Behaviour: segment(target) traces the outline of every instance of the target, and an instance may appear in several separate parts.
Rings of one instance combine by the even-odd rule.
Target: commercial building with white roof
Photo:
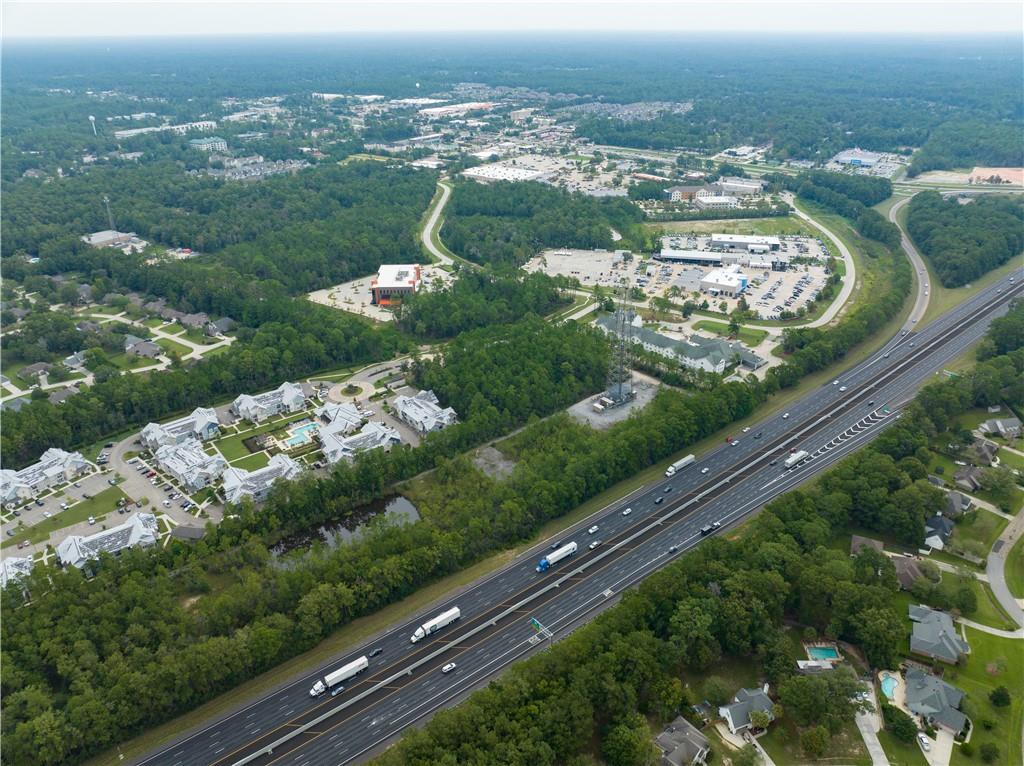
[[[278,453],[272,456],[267,466],[253,471],[232,467],[227,468],[223,474],[223,488],[225,499],[230,503],[238,503],[247,496],[258,502],[265,499],[274,483],[281,479],[290,480],[299,476],[302,471],[302,466],[286,455]]]
[[[376,278],[372,280],[370,285],[372,298],[371,302],[375,305],[385,306],[401,302],[402,296],[414,293],[422,286],[421,266],[415,264],[407,265],[381,265]]]
[[[832,158],[834,162],[853,166],[870,167],[881,161],[883,155],[879,153],[863,150],[859,148],[854,148],[839,152]]]
[[[275,389],[255,395],[242,394],[233,401],[231,408],[239,417],[254,423],[258,423],[270,417],[283,413],[288,413],[300,411],[305,407],[306,398],[300,385],[289,382],[285,382]]]
[[[776,251],[781,249],[781,239],[776,236],[727,234],[712,234],[710,244],[711,248],[728,249],[740,249],[755,252]]]
[[[723,177],[712,185],[720,194],[727,195],[725,194],[744,196],[757,195],[762,193],[765,185],[763,181],[755,179],[732,177]]]
[[[218,435],[220,428],[219,420],[214,408],[195,408],[188,416],[164,424],[150,423],[141,431],[141,438],[143,442],[149,449],[154,450],[165,445],[180,444],[190,440],[206,441]]]
[[[204,451],[200,442],[194,439],[178,444],[167,444],[157,449],[154,456],[157,462],[163,469],[191,491],[197,491],[210,485],[227,469],[227,462],[219,455],[209,455]]]
[[[98,559],[100,554],[104,552],[114,555],[127,548],[137,546],[150,546],[156,543],[159,533],[158,521],[154,515],[147,513],[137,513],[132,515],[124,523],[88,536],[72,535],[64,539],[57,547],[56,551],[59,562],[63,565],[81,568],[90,560]]]
[[[34,563],[33,559],[20,557],[9,557],[0,561],[0,589],[4,588],[10,583],[20,579],[29,574]]]
[[[702,292],[707,292],[713,295],[720,295],[730,297],[735,297],[743,293],[747,289],[748,277],[742,271],[739,265],[732,266],[715,269],[709,272],[702,278],[700,287]]]
[[[457,415],[453,408],[441,408],[434,391],[419,391],[415,396],[397,396],[392,406],[400,419],[422,434],[440,430],[455,423],[457,419]]]
[[[733,209],[739,207],[739,202],[736,197],[729,195],[699,194],[694,199],[694,203],[698,209],[710,210]]]
[[[42,455],[39,461],[18,471],[7,469],[0,469],[0,501],[4,504],[16,504],[34,499],[38,494],[52,486],[70,481],[91,469],[92,465],[78,452],[70,453],[58,448],[49,448]]]
[[[359,432],[349,436],[321,432],[320,436],[324,455],[328,462],[333,464],[343,459],[352,461],[358,453],[375,449],[389,449],[394,445],[401,443],[401,436],[396,430],[382,423],[368,422]]]

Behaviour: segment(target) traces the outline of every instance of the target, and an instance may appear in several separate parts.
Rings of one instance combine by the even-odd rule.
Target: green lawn
[[[758,218],[756,219],[732,219],[708,221],[676,221],[644,223],[646,227],[656,231],[663,230],[666,234],[689,233],[719,233],[761,235],[801,235],[817,237],[819,232],[795,216]]]
[[[1005,764],[1020,764],[1022,758],[1020,734],[1024,723],[1024,699],[1022,699],[1020,678],[1024,678],[1024,642],[990,635],[967,627],[966,632],[972,651],[962,667],[946,669],[945,680],[964,691],[967,695],[961,709],[974,721],[975,729],[971,739],[975,754],[972,758],[965,757],[959,747],[955,748],[950,762],[953,766],[981,763],[978,752],[983,743],[992,742],[999,748],[1000,756],[996,763]],[[1004,708],[996,708],[988,700],[989,692],[1001,684],[1011,690],[1011,706]],[[995,725],[987,731],[982,723],[985,719],[992,721]]]
[[[122,370],[128,370],[158,364],[158,360],[146,358],[128,354],[124,351],[114,355],[107,355],[107,361]]]
[[[156,328],[163,327],[165,321],[158,317],[152,317],[143,321],[142,324],[150,328]]]
[[[1024,456],[1019,455],[1006,449],[1001,449],[997,452],[1000,464],[1024,473]]]
[[[225,344],[225,345],[219,346],[203,352],[203,358],[207,358],[228,352],[232,346]]]
[[[241,468],[247,470],[255,470],[266,466],[269,462],[269,456],[264,452],[258,452],[233,461],[231,464],[232,467]]]
[[[974,541],[981,544],[988,551],[1005,528],[1008,522],[1003,518],[984,509],[977,509],[966,514],[958,520],[950,541],[954,545],[968,541]]]
[[[168,335],[177,336],[185,334],[186,330],[183,326],[176,324],[171,324],[166,326],[162,326],[162,332]]]
[[[828,752],[820,758],[809,757],[804,754],[799,744],[799,728],[791,718],[783,716],[780,720],[772,723],[766,734],[757,740],[777,765],[796,766],[833,763],[845,766],[869,766],[872,762],[855,722],[852,718],[844,723],[843,727],[832,737]]]
[[[196,344],[201,345],[211,345],[217,342],[218,339],[207,336],[202,330],[196,329],[190,329],[185,332],[184,337]]]
[[[157,338],[155,342],[165,350],[176,352],[180,357],[184,357],[191,353],[191,349],[184,345],[163,337]]]
[[[1013,630],[1017,628],[1014,622],[1009,618],[998,604],[988,585],[976,579],[971,586],[977,599],[978,608],[976,612],[965,617],[985,625],[1007,630]]]
[[[878,731],[878,738],[885,752],[891,766],[928,766],[928,762],[916,742],[904,743],[895,739],[887,730]]]
[[[113,486],[89,499],[79,502],[70,508],[21,531],[12,537],[3,539],[2,548],[17,545],[22,539],[34,543],[45,542],[52,533],[77,523],[87,520],[89,516],[95,516],[97,520],[97,528],[104,521],[104,515],[116,510],[116,504],[119,499],[126,496],[119,487]]]
[[[230,462],[251,454],[242,442],[244,440],[256,435],[277,430],[284,427],[287,423],[310,416],[308,412],[292,413],[286,417],[245,430],[235,435],[213,441],[213,443],[225,458]]]
[[[1024,598],[1024,536],[1016,542],[1007,557],[1005,567],[1005,576],[1008,587],[1012,594],[1018,598]]]
[[[766,331],[750,329],[751,328],[741,327],[737,335],[738,339],[743,343],[751,347],[759,345],[768,335]],[[708,331],[720,336],[726,336],[730,335],[728,324],[726,323],[709,320],[701,320],[694,323],[694,328],[699,331],[704,330]]]

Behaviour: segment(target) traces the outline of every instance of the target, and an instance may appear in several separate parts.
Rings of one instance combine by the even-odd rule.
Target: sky
[[[2,1],[3,38],[178,37],[239,35],[314,35],[357,33],[416,33],[490,31],[602,32],[684,32],[727,31],[750,33],[909,35],[1020,35],[1024,30],[1024,4],[1017,0],[895,0],[819,0],[815,2],[780,2],[773,0],[699,0],[647,2],[552,0],[545,2],[495,2],[468,0],[433,2],[426,0],[379,0],[375,2],[266,0],[211,3],[205,0],[130,0],[122,2],[25,0]]]

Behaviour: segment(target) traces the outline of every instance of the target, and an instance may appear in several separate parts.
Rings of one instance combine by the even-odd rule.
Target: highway
[[[201,730],[184,733],[178,741],[135,763],[156,766],[259,764],[302,766],[350,763],[367,759],[409,725],[452,703],[514,662],[543,646],[529,620],[536,618],[555,639],[611,604],[622,591],[700,542],[700,527],[718,520],[725,528],[744,521],[769,501],[870,441],[897,418],[899,409],[925,381],[982,336],[991,318],[1005,312],[1009,297],[1024,292],[1024,282],[1000,281],[917,332],[909,324],[877,353],[779,413],[706,454],[672,478],[659,480],[591,516],[554,540],[546,541],[455,597],[440,602],[368,643]],[[377,647],[383,650],[338,697],[311,698],[307,691],[318,678]],[[408,638],[419,624],[455,604],[460,607],[463,619],[413,646]],[[535,571],[536,563],[553,542],[577,541],[580,552],[541,575]],[[811,453],[808,460],[789,471],[782,462],[796,448]],[[443,675],[439,668],[447,662],[457,662],[455,671]],[[590,551],[588,545],[599,538],[603,544]],[[600,528],[592,535],[586,532],[592,524]]]

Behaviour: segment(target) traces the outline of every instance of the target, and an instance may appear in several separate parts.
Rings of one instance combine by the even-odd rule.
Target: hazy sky
[[[207,2],[203,0],[133,0],[122,2],[23,0],[3,0],[3,38],[234,35],[270,34],[289,35],[359,32],[514,31],[691,31],[724,30],[767,33],[918,34],[1022,34],[1024,4],[1019,0],[973,1],[937,0],[904,2],[825,0],[814,2],[774,2],[770,0],[699,0],[695,2],[581,2],[558,0],[547,2],[477,2],[473,0],[446,2],[379,0],[375,2],[305,2],[271,1]]]

